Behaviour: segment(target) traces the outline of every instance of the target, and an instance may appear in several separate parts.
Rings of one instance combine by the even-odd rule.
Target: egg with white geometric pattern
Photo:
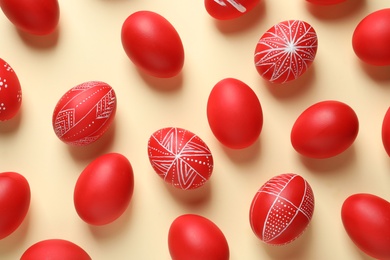
[[[150,137],[148,143],[148,154],[151,165],[157,174],[166,182],[179,189],[186,190],[198,188],[204,185],[210,179],[213,169],[213,157],[210,150],[203,140],[193,133],[185,129],[176,127],[168,127],[155,131]]]
[[[52,125],[55,133],[59,139],[68,144],[80,146],[84,146],[92,143],[98,140],[109,128],[115,116],[117,103],[115,93],[112,87],[106,83],[99,81],[87,81],[72,88],[64,94],[58,102],[54,110],[52,120]]]
[[[18,78],[16,74],[9,64],[2,59],[0,59],[0,121],[5,121],[10,119],[14,117],[18,112],[20,110],[22,98],[22,92],[20,83]]]
[[[258,191],[254,197],[250,209],[250,225],[255,235],[261,240],[267,244],[274,245],[283,245],[291,242],[300,236],[305,230],[311,221],[314,210],[314,195],[312,189],[307,181],[299,175],[291,173],[286,173],[274,177],[267,181]]]
[[[282,84],[296,79],[306,72],[313,62],[316,55],[318,43],[317,35],[313,27],[306,22],[299,20],[289,20],[278,23],[272,27],[262,35],[255,48],[254,61],[256,69],[263,78],[273,83],[277,83]]]

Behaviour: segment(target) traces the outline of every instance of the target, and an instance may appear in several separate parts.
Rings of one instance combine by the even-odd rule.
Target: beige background
[[[60,0],[61,15],[58,32],[46,37],[34,37],[18,32],[1,12],[0,19],[0,56],[13,67],[22,85],[23,99],[21,112],[13,120],[0,123],[0,171],[15,171],[24,175],[30,183],[32,194],[30,209],[27,218],[17,231],[7,238],[0,241],[0,259],[5,260],[17,260],[30,245],[44,239],[59,238],[70,240],[85,249],[93,259],[170,259],[167,243],[168,228],[175,217],[185,213],[195,213],[207,217],[220,227],[228,240],[232,259],[371,259],[357,250],[344,231],[340,216],[340,209],[345,197],[358,192],[369,192],[389,200],[390,162],[381,143],[381,126],[384,115],[390,104],[390,69],[373,67],[362,64],[352,50],[351,39],[354,28],[361,19],[371,12],[389,6],[388,0],[350,0],[343,4],[330,7],[315,7],[302,0],[264,1],[249,14],[235,21],[216,22],[206,12],[202,1],[116,0]],[[308,180],[315,192],[316,206],[312,222],[304,235],[291,244],[281,247],[270,247],[258,240],[252,232],[249,223],[249,209],[252,198],[263,183],[273,176],[287,172],[298,173]],[[135,190],[130,206],[123,216],[114,223],[101,227],[89,227],[76,214],[73,204],[73,189],[78,176],[87,164],[99,155],[108,152],[120,152],[132,162],[135,178]],[[84,148],[69,147],[56,137],[51,125],[52,112],[59,98],[71,87],[88,80],[103,80],[115,89],[118,99],[118,107],[114,125],[99,142]],[[170,79],[156,79],[139,73],[124,53],[120,39],[120,31],[123,22],[133,11],[150,10],[160,13],[173,24],[181,36],[185,50],[185,65],[180,76]],[[214,156],[215,166],[213,174],[208,184],[199,190],[184,192],[168,187],[153,171],[147,158],[147,139],[156,129],[173,126],[185,128],[199,135],[209,146]],[[274,24],[286,19],[300,19],[308,22],[316,29],[319,39],[319,49],[313,66],[302,78],[293,83],[280,86],[268,84],[258,75],[253,63],[254,48],[261,35]],[[234,77],[247,83],[257,94],[263,107],[264,125],[258,142],[244,150],[225,149],[214,137],[208,125],[206,114],[206,105],[209,92],[216,82],[226,77]],[[339,156],[324,160],[313,160],[301,157],[292,148],[289,137],[291,128],[298,115],[311,104],[326,99],[335,99],[349,104],[357,113],[360,123],[360,132],[352,147]]]

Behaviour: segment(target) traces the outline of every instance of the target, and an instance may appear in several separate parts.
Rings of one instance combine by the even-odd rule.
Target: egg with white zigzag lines
[[[72,88],[64,94],[58,102],[53,112],[52,123],[54,131],[60,140],[68,144],[80,146],[84,146],[92,143],[98,140],[109,128],[115,116],[117,103],[115,93],[112,87],[106,83],[99,81],[87,81]]]

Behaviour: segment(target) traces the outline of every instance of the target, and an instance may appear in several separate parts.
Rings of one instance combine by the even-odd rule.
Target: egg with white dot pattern
[[[314,210],[314,195],[311,187],[307,181],[299,175],[290,173],[286,173],[274,177],[267,181],[259,190],[253,198],[250,210],[250,222],[252,230],[259,239],[268,244],[275,245],[281,245],[289,243],[296,239],[305,231],[311,220]]]
[[[90,144],[98,140],[109,128],[114,118],[116,112],[117,102],[115,93],[112,87],[106,83],[99,81],[87,81],[72,88],[64,94],[58,102],[53,112],[52,123],[54,131],[60,140],[68,144],[82,146]]]
[[[18,112],[20,110],[22,98],[22,92],[20,83],[18,78],[16,74],[9,64],[0,58],[0,121],[5,121],[13,118]]]
[[[254,58],[255,66],[259,74],[265,79],[273,83],[277,83],[282,84],[296,79],[306,72],[313,62],[316,55],[318,44],[317,34],[312,26],[306,22],[299,20],[288,20],[276,24],[263,34],[257,44],[255,50]]]
[[[207,182],[211,176],[213,169],[213,158],[210,150],[201,138],[189,131],[181,128],[173,127],[168,127],[155,131],[148,140],[148,154],[151,165],[155,171],[165,182],[170,184],[177,188],[184,190],[199,188]]]

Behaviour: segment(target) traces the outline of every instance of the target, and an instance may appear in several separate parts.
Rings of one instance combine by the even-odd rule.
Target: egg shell
[[[178,75],[181,71],[184,64],[184,48],[180,36],[172,24],[166,18],[155,12],[141,10],[134,13],[127,17],[122,26],[121,35],[122,44],[126,54],[133,63],[144,72],[152,76],[160,78],[169,78]]]
[[[206,10],[209,14],[211,16],[216,19],[221,20],[229,20],[234,19],[240,17],[249,12],[257,6],[260,2],[260,0],[205,0],[204,2]]]
[[[21,225],[25,218],[28,212],[30,204],[31,194],[30,187],[28,182],[26,178],[20,174],[15,172],[4,172],[0,174],[0,213],[1,211],[0,220],[0,240],[10,235]]]
[[[362,19],[355,28],[352,38],[352,46],[355,53],[362,61],[368,64],[376,66],[389,66],[390,64],[390,8],[386,8],[371,13]]]
[[[155,131],[150,137],[148,143],[148,155],[151,165],[155,171],[165,182],[170,184],[177,188],[184,190],[199,188],[207,182],[211,176],[213,169],[213,157],[210,150],[203,140],[193,133],[185,129],[176,127],[167,127]]]
[[[36,243],[29,247],[23,254],[19,260],[36,260],[40,259],[55,260],[68,260],[72,259],[77,260],[90,260],[92,259],[84,249],[77,245],[72,242],[66,240],[60,239],[46,239],[48,240],[43,240]]]
[[[108,129],[114,119],[117,105],[116,95],[112,87],[106,83],[99,81],[88,81],[72,88],[64,94],[58,102],[53,112],[52,123],[54,131],[60,140],[68,144],[82,146],[90,144],[98,140]]]
[[[342,221],[345,229],[348,235],[357,247],[368,255],[376,259],[386,260],[390,260],[390,202],[376,195],[364,193],[358,193],[350,196],[345,200],[342,206],[341,213]]]
[[[311,221],[314,210],[314,194],[308,182],[302,177],[296,174],[286,173],[274,177],[267,181],[259,190],[254,197],[250,209],[250,221],[251,227],[254,233],[259,239],[268,244],[275,245],[283,245],[291,242],[300,236],[305,230]]]
[[[389,157],[390,155],[390,107],[389,107],[384,116],[382,124],[382,142],[385,149],[385,150]]]
[[[100,156],[87,165],[80,175],[76,183],[74,191],[74,204],[78,215],[87,223],[93,225],[105,225],[114,221],[124,213],[128,206],[132,197],[134,186],[134,179],[132,166],[127,158],[121,154],[117,153],[109,153]]]
[[[305,21],[297,20],[287,20],[279,23],[273,26],[262,35],[255,48],[254,61],[256,69],[261,76],[268,81],[274,83],[282,84],[296,79],[303,75],[312,64],[317,53],[318,41],[316,32],[312,26]]]
[[[329,158],[337,155],[343,152],[351,146],[357,137],[359,129],[359,122],[356,114],[352,108],[343,102],[332,100],[326,100],[314,104],[307,108],[296,120],[291,131],[291,139],[292,145],[297,152],[304,156],[312,158],[321,159]]]
[[[20,109],[22,100],[22,92],[20,83],[18,78],[16,74],[10,65],[2,59],[0,59],[0,121],[4,121],[12,119],[16,115]]]
[[[60,12],[60,8],[57,0],[33,0],[35,1],[27,0],[0,0],[0,6],[2,10],[6,16],[16,27],[22,31],[32,34],[37,35],[47,35],[51,33],[56,29],[59,22]]]
[[[261,104],[256,94],[248,85],[241,81],[233,78],[227,78],[218,82],[213,88],[209,96],[207,106],[207,116],[210,128],[217,139],[225,146],[234,149],[242,149],[251,146],[258,138],[261,132],[263,123],[263,116]]]
[[[193,260],[197,259],[212,260],[228,260],[230,255],[229,246],[225,236],[219,227],[210,220],[202,216],[194,214],[185,214],[176,218],[172,223],[169,230],[168,239],[168,244],[169,250],[172,260]]]

